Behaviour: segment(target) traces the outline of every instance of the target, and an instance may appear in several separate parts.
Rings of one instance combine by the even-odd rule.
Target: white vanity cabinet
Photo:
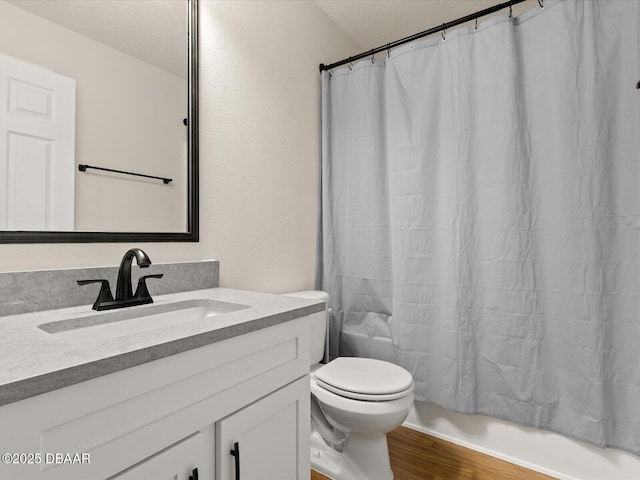
[[[189,350],[0,407],[0,453],[39,454],[41,462],[0,464],[0,478],[14,480],[32,479],[45,480],[141,480],[161,478],[188,480],[196,468],[198,480],[235,480],[235,457],[229,454],[235,443],[239,443],[241,480],[266,479],[290,480],[309,478],[309,315],[246,333],[239,332],[230,338]],[[190,342],[189,337],[178,341]],[[54,457],[50,454],[71,455]],[[72,371],[58,373],[73,375]]]

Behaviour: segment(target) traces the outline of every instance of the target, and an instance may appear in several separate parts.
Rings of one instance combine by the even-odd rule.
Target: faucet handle
[[[89,280],[78,280],[77,283],[81,286],[94,283],[101,283],[101,287],[97,298],[92,307],[95,310],[99,310],[101,305],[107,302],[111,302],[114,300],[113,298],[108,280],[102,279],[93,279]]]
[[[133,299],[151,299],[151,296],[148,290],[146,283],[146,278],[162,278],[164,274],[154,274],[150,275],[139,277],[137,288]]]

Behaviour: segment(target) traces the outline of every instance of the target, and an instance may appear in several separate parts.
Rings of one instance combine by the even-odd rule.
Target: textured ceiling
[[[317,5],[345,32],[365,51],[457,19],[506,1],[507,0],[314,0]],[[514,17],[539,5],[537,0],[528,0],[513,7]],[[508,14],[508,9],[497,14]]]
[[[186,71],[185,55],[186,43],[186,2],[175,0],[8,0],[8,2],[131,55],[180,76],[184,76]],[[328,16],[360,46],[360,50],[351,52],[355,54],[377,47],[473,13],[506,0],[313,0]],[[528,0],[513,7],[513,14],[517,15],[537,6],[537,0]],[[329,62],[341,59],[324,59]]]
[[[76,0],[6,0],[11,4],[49,20],[181,77],[185,77],[187,72],[186,57],[187,40],[186,19],[186,2],[173,0],[102,0],[98,1]]]

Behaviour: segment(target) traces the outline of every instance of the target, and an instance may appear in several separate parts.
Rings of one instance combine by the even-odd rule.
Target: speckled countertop
[[[0,406],[158,359],[217,342],[323,310],[324,302],[291,297],[220,288],[209,289],[155,296],[153,304],[108,311],[130,318],[136,311],[151,307],[157,310],[176,302],[203,299],[242,305],[247,307],[200,320],[187,321],[108,338],[77,339],[43,331],[38,325],[76,319],[84,323],[107,313],[93,311],[89,305],[0,317]]]

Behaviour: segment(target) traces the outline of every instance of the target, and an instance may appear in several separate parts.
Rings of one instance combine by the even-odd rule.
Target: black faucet
[[[142,268],[146,268],[151,265],[151,261],[145,252],[138,248],[132,248],[125,253],[121,261],[117,279],[115,301],[127,301],[133,299],[134,295],[133,294],[131,280],[131,267],[134,256],[135,257],[138,265]]]
[[[131,267],[134,256],[138,265],[142,268],[146,268],[151,265],[151,261],[145,252],[138,248],[133,248],[126,252],[121,261],[117,279],[115,300],[113,297],[108,281],[103,279],[89,280],[77,280],[78,285],[85,285],[91,283],[101,283],[101,288],[98,297],[93,306],[93,310],[103,310],[120,308],[154,302],[149,293],[146,283],[146,278],[162,278],[164,274],[158,274],[143,276],[139,279],[135,294],[133,294],[131,279]]]

